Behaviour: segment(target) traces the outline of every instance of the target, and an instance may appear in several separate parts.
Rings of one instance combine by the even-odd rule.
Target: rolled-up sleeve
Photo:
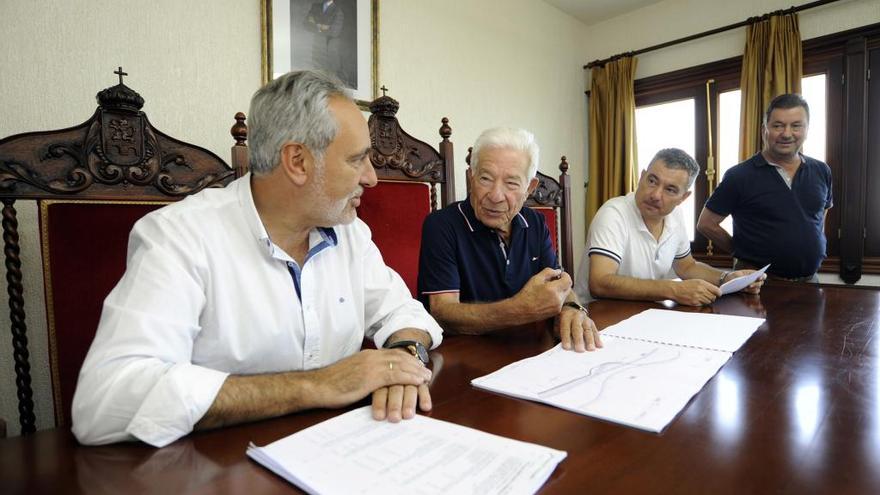
[[[431,335],[433,349],[442,342],[442,329],[419,301],[413,299],[402,278],[392,269],[385,264],[380,252],[370,238],[369,228],[362,224],[362,229],[357,242],[363,246],[362,264],[364,285],[365,321],[368,336],[372,337],[377,347],[381,348],[388,337],[398,330],[405,328],[415,328],[423,330]]]
[[[93,343],[81,369],[72,406],[72,431],[81,443],[92,445],[136,439],[158,447],[166,445],[189,433],[212,404],[228,374],[192,364],[193,343],[200,331],[199,318],[205,299],[197,258],[198,246],[187,245],[187,240],[155,214],[138,221],[130,236],[126,272],[105,301],[99,326]]]

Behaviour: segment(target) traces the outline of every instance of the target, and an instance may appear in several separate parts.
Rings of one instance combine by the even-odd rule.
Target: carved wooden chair
[[[124,271],[129,231],[137,220],[146,213],[208,187],[221,187],[246,172],[244,115],[239,114],[232,132],[238,144],[233,147],[234,170],[209,150],[172,138],[153,127],[142,110],[144,99],[123,83],[120,67],[118,84],[97,93],[97,111],[84,123],[67,129],[19,134],[0,140],[0,199],[3,203],[2,220],[19,410],[22,435],[36,431],[21,266],[16,200],[35,200],[38,206],[52,386],[56,426],[69,426],[71,402],[79,370],[93,338],[104,299]]]
[[[422,224],[426,216],[438,208],[455,201],[453,157],[453,144],[449,140],[452,131],[447,118],[442,118],[439,133],[442,139],[437,150],[428,144],[411,136],[402,129],[396,117],[400,103],[385,94],[370,103],[371,115],[368,122],[372,144],[370,157],[379,179],[377,186],[366,190],[357,214],[372,230],[373,239],[387,264],[401,275],[413,295],[417,296],[417,281]],[[438,206],[437,185],[443,185]]]
[[[550,176],[537,171],[538,186],[523,204],[544,215],[557,256],[563,269],[573,277],[574,273],[574,266],[571,230],[571,208],[570,177],[567,172],[569,168],[566,156],[562,156],[559,166],[560,174],[558,181]],[[465,162],[470,166],[471,161],[472,147],[469,147]],[[468,182],[467,186],[469,192],[470,184],[470,170],[467,171]]]

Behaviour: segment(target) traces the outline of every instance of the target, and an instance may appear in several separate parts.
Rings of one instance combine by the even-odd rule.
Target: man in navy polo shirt
[[[777,278],[797,281],[818,282],[817,271],[825,254],[824,220],[827,210],[832,207],[832,181],[830,168],[823,162],[799,153],[807,135],[809,120],[808,103],[798,94],[783,94],[772,100],[764,116],[763,129],[764,148],[761,152],[730,169],[701,212],[697,228],[720,249],[734,253],[734,269],[759,267],[771,263],[768,273]],[[729,215],[733,215],[733,238],[719,224]]]
[[[530,323],[553,317],[563,348],[584,351],[601,347],[598,331],[573,292],[571,277],[560,269],[543,216],[522,205],[538,183],[536,178],[539,150],[532,134],[522,129],[494,128],[481,133],[473,148],[469,196],[467,200],[454,203],[428,216],[423,225],[418,282],[419,298],[447,331],[466,334],[480,334]]]

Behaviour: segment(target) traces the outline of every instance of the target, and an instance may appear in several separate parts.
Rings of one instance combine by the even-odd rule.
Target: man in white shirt
[[[641,176],[635,192],[608,200],[599,210],[591,223],[586,247],[576,278],[575,290],[581,301],[589,301],[599,298],[613,298],[650,301],[670,299],[682,304],[696,306],[710,304],[721,295],[719,287],[726,281],[752,272],[753,270],[730,272],[719,270],[697,261],[691,255],[690,244],[685,228],[683,212],[676,207],[691,195],[690,189],[699,173],[699,167],[695,160],[682,150],[671,148],[659,151]],[[750,293],[758,293],[763,282],[763,277],[744,290]],[[676,275],[683,280],[672,280]]]
[[[73,432],[82,444],[99,444],[135,439],[161,447],[197,429],[217,427],[287,414],[298,410],[346,406],[372,394],[373,417],[394,422],[431,408],[426,349],[439,345],[443,331],[418,302],[412,299],[402,279],[384,264],[366,225],[355,217],[363,189],[375,185],[377,179],[369,158],[370,136],[363,116],[338,79],[313,72],[296,72],[276,79],[253,95],[250,112],[250,174],[221,189],[209,189],[143,217],[131,232],[126,273],[105,301],[97,334],[81,370],[72,408]],[[379,350],[360,350],[364,336],[372,337]]]

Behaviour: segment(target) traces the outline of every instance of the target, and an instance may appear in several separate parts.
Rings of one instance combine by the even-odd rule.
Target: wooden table
[[[709,307],[676,309],[764,317],[768,320],[703,389],[661,435],[653,434],[533,403],[473,389],[470,380],[554,345],[545,330],[510,332],[489,337],[448,337],[432,357],[441,367],[432,386],[433,417],[569,452],[541,493],[635,494],[639,493],[724,494],[779,493],[880,494],[880,291],[845,287],[769,283],[760,296],[728,295]],[[93,448],[79,446],[67,430],[48,430],[29,437],[0,440],[0,492],[5,493],[247,493],[294,493],[298,490],[245,457],[248,441],[263,445],[335,415],[339,411],[316,411],[210,432],[194,434],[161,450],[134,443]],[[658,304],[612,301],[591,303],[592,315],[601,328]]]

